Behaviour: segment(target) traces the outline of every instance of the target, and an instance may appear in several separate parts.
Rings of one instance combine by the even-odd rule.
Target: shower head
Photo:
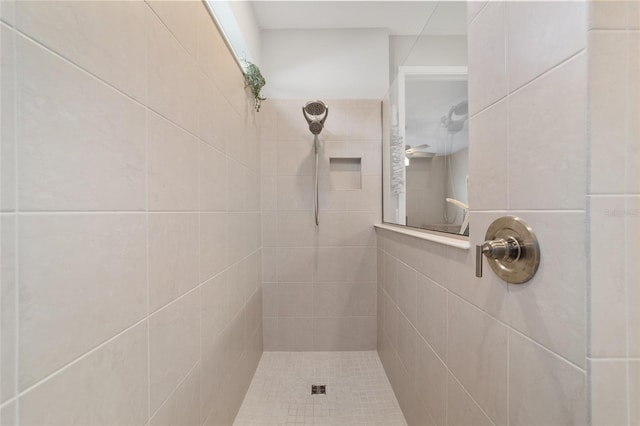
[[[312,120],[309,124],[309,129],[312,134],[316,135],[320,134],[323,129],[323,125],[317,120]]]
[[[447,131],[452,134],[456,133],[460,131],[464,128],[464,125],[468,118],[468,102],[465,100],[451,107],[447,117],[442,117],[442,122]],[[456,117],[454,120],[454,114]]]
[[[307,102],[302,109],[303,115],[308,123],[310,132],[315,135],[320,134],[323,129],[326,119],[328,115],[328,108],[322,101],[316,100],[318,101],[313,101]]]
[[[304,107],[304,109],[305,113],[309,115],[318,116],[324,114],[327,109],[328,109],[325,104],[321,101],[317,100],[318,101],[311,101],[306,103]]]
[[[450,111],[450,116],[452,112],[456,115],[460,116],[467,115],[468,113],[468,102],[465,100],[461,102],[452,107]]]

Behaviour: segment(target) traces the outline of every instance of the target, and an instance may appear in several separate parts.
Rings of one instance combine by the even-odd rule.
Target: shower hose
[[[318,146],[319,144],[318,135],[314,135],[315,160],[315,173],[314,196],[314,204],[315,220],[316,226],[319,226],[319,202],[318,179],[318,163],[319,151]]]

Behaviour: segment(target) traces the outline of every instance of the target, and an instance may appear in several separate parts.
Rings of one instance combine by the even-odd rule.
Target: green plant
[[[245,88],[248,87],[250,88],[254,97],[254,105],[257,112],[259,112],[261,106],[261,102],[267,99],[265,97],[261,97],[260,92],[266,83],[264,78],[261,73],[260,69],[254,64],[248,61],[244,60],[245,68],[244,70],[245,74]]]

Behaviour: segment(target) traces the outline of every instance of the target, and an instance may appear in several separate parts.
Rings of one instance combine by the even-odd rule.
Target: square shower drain
[[[311,394],[314,395],[326,395],[326,385],[312,385],[311,388]]]

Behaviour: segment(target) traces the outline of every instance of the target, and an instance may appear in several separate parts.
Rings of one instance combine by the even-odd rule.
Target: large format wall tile
[[[199,15],[201,11],[201,5],[197,2],[179,2],[151,0],[147,2],[149,6],[164,23],[169,30],[191,57],[196,57],[198,44],[198,32],[193,30],[194,23],[198,21]]]
[[[377,214],[365,211],[329,211],[322,213],[322,227],[318,227],[317,231],[318,235],[318,245],[323,246],[374,246],[375,231],[371,224],[377,222]],[[315,229],[312,215],[306,213],[305,217],[310,219]]]
[[[37,426],[48,425],[128,425],[143,424],[147,421],[148,411],[148,336],[147,323],[143,322],[128,330],[75,362],[68,367],[37,387],[24,394],[20,400],[20,424]]]
[[[21,210],[142,210],[145,206],[145,128],[144,108],[83,71],[49,52],[20,35],[16,41],[18,83],[17,121],[20,131],[20,140],[18,144],[19,204]]]
[[[586,265],[584,249],[585,245],[585,217],[583,213],[553,213],[513,212],[523,219],[534,229],[541,248],[542,257],[537,273],[529,282],[509,288],[509,325],[535,340],[539,343],[583,368],[585,367],[586,327]]]
[[[315,254],[315,249],[306,247],[304,248],[279,248],[277,251],[276,263],[277,271],[277,278],[278,282],[313,282],[313,269]]]
[[[311,176],[301,175],[303,176],[277,176],[277,209],[280,211],[292,210],[297,211],[303,210],[311,212],[313,208],[313,188],[314,182]]]
[[[170,426],[174,425],[197,426],[201,426],[200,415],[200,393],[201,373],[200,364],[197,364],[175,390],[150,420],[150,425],[155,426]]]
[[[14,25],[15,5],[15,0],[6,0],[0,4],[0,21],[1,21],[10,25]]]
[[[417,272],[403,263],[398,263],[398,278],[397,299],[398,307],[412,324],[416,325],[417,319]]]
[[[589,366],[591,393],[591,422],[594,426],[617,425],[624,425],[628,423],[627,394],[627,361],[607,361],[591,360]]]
[[[154,314],[149,318],[149,366],[151,390],[150,398],[151,412],[155,412],[170,395],[173,390],[187,375],[197,362],[200,356],[200,290],[194,291],[177,300]]]
[[[586,47],[587,43],[587,12],[589,2],[545,2],[527,1],[509,3],[507,27],[508,49],[509,90],[512,92],[523,85]]]
[[[228,157],[227,162],[227,184],[228,206],[228,211],[245,211],[246,193],[245,167],[236,161]]]
[[[417,312],[416,327],[418,331],[438,355],[441,359],[446,359],[446,348],[447,300],[447,291],[425,276],[418,274],[417,289]]]
[[[222,404],[223,402],[226,374],[232,366],[230,357],[227,349],[231,331],[231,328],[226,328],[223,332],[216,336],[203,334],[202,347],[201,382],[201,396],[200,417],[203,422],[214,410],[218,412],[222,411]]]
[[[590,196],[589,200],[590,216],[589,232],[590,238],[589,266],[590,278],[590,344],[589,353],[591,357],[599,357],[618,358],[627,356],[627,282],[625,278],[627,258],[617,250],[606,249],[609,241],[625,241],[626,237],[625,220],[625,196]],[[638,235],[630,234],[631,240]],[[638,303],[636,298],[632,304]]]
[[[465,387],[495,424],[507,424],[507,349],[508,329],[503,325],[483,312],[454,296],[450,296],[448,302],[448,342],[447,361],[450,370]]]
[[[415,380],[415,387],[418,391],[419,397],[437,425],[444,425],[446,413],[446,389],[447,371],[446,367],[426,341],[418,335],[417,341]]]
[[[638,424],[640,420],[640,361],[634,360],[629,361],[628,371],[629,397],[629,420],[630,424]]]
[[[208,144],[216,148],[222,152],[226,152],[228,140],[231,134],[231,129],[228,128],[229,118],[233,112],[231,106],[214,83],[211,82],[210,78],[203,78],[203,87],[200,87],[198,93],[198,127],[197,132],[198,136]]]
[[[149,310],[154,311],[199,284],[199,253],[198,238],[199,219],[197,213],[155,213],[148,216],[149,290]]]
[[[313,213],[306,211],[301,212],[293,211],[281,211],[276,214],[275,220],[275,224],[277,228],[277,233],[276,237],[277,245],[281,247],[310,247],[315,245],[318,240],[319,235],[322,231],[316,227],[314,220]],[[325,217],[323,214],[323,226]]]
[[[0,408],[0,426],[12,426],[16,424],[18,419],[17,412],[17,401],[13,401],[8,403]]]
[[[200,213],[200,281],[202,282],[207,280],[225,269],[229,263],[229,243],[230,233],[228,229],[230,220],[228,213]]]
[[[306,141],[288,142],[281,142],[277,144],[277,174],[281,176],[291,176],[312,175],[314,167],[314,149],[312,141],[304,140]]]
[[[148,134],[149,141],[148,146],[149,157],[148,184],[148,202],[150,210],[197,210],[199,206],[198,189],[198,163],[199,143],[197,139],[155,113],[149,112],[147,116],[149,129]]]
[[[313,288],[312,284],[294,283],[280,283],[277,290],[278,316],[281,317],[300,317],[309,315],[313,308]]]
[[[479,12],[487,5],[488,1],[476,1],[472,2],[467,3],[467,22],[470,22],[469,23],[475,19]]]
[[[397,347],[398,323],[398,316],[401,314],[395,303],[387,296],[384,301],[384,310],[383,327],[387,338],[394,348]]]
[[[508,168],[508,139],[507,135],[508,121],[508,100],[503,100],[471,118],[469,124],[470,131],[469,156],[469,204],[473,210],[502,210],[507,208],[508,200],[508,179],[505,179],[504,173]],[[491,163],[491,167],[486,166]]]
[[[397,318],[397,352],[403,367],[409,377],[415,377],[416,352],[417,336],[416,330],[401,310]]]
[[[203,284],[201,291],[201,337],[204,353],[206,345],[216,340],[217,338],[227,325],[230,319],[229,284],[228,272],[223,272]]]
[[[376,320],[374,316],[368,316],[364,317],[313,318],[313,345],[312,349],[317,351],[332,350],[373,350],[376,346]],[[305,350],[311,350],[310,346],[304,346]],[[284,321],[281,317],[280,321]]]
[[[640,73],[640,36],[637,31],[628,31],[627,36],[627,75],[626,84],[627,90],[625,99],[627,120],[626,125],[626,138],[627,144],[626,167],[627,174],[626,179],[626,194],[640,194],[640,188],[640,105],[640,84],[637,77]],[[635,16],[637,20],[636,23],[636,29],[640,24],[640,5],[636,5]]]
[[[228,205],[228,200],[227,163],[225,156],[219,151],[201,142],[199,159],[200,161],[200,187],[199,191],[200,203],[200,209],[206,211],[223,211],[227,209]]]
[[[195,133],[198,129],[198,91],[204,80],[204,75],[197,66],[195,60],[191,57],[152,11],[148,9],[147,16],[147,70],[148,104],[150,108],[184,128]]]
[[[309,317],[297,318],[293,317],[289,318],[282,318],[278,317],[276,344],[277,350],[292,351],[310,351],[314,344],[314,326],[313,319]]]
[[[623,30],[627,28],[628,15],[629,11],[628,7],[629,3],[633,3],[633,1],[601,1],[599,0],[590,2],[589,17],[589,29],[614,29]]]
[[[512,330],[509,337],[509,361],[509,425],[553,424],[574,425],[586,425],[586,383],[585,372],[581,370]]]
[[[626,122],[628,115],[620,111],[625,108],[625,98],[630,88],[627,85],[627,44],[628,38],[626,32],[591,31],[589,35],[590,50],[589,67],[589,92],[590,152],[590,179],[589,193],[594,194],[619,194],[624,192],[626,182],[625,167],[612,167],[612,164],[624,165],[627,148],[624,142],[627,130]]]
[[[490,105],[507,94],[507,81],[505,57],[506,41],[504,30],[504,19],[507,6],[506,2],[495,2],[489,4],[479,13],[471,24],[469,30],[475,36],[468,38],[469,87],[470,113],[474,114]],[[482,29],[474,31],[474,27]]]
[[[16,76],[16,65],[15,44],[16,32],[5,25],[0,25],[0,103],[4,107],[0,109],[0,118],[2,125],[0,129],[0,211],[15,211],[16,166],[15,161],[16,139],[15,119],[16,113],[15,108],[7,107],[15,104],[16,96],[15,80]],[[0,3],[0,8],[4,6],[6,2]]]
[[[570,209],[581,210],[585,208],[584,195],[586,191],[586,112],[584,106],[587,100],[586,56],[583,52],[511,96],[509,102],[509,209]],[[572,108],[567,106],[576,105]]]
[[[337,281],[343,282],[350,281],[366,281],[370,282],[376,280],[375,253],[375,248],[371,247],[341,247],[339,248],[319,248],[317,266],[314,274],[316,281],[324,282]]]
[[[17,2],[16,17],[16,26],[19,30],[80,67],[140,102],[146,102],[145,59],[146,53],[145,14],[147,8],[143,1],[119,2],[29,1],[31,2]]]
[[[30,215],[22,217],[19,222],[18,239],[20,308],[20,370],[19,381],[21,390],[36,382],[142,318],[147,312],[146,242],[145,215],[133,214],[72,214]]]
[[[449,372],[447,378],[447,425],[453,425],[493,426],[494,424],[460,384]]]
[[[444,281],[440,281],[448,290],[502,321],[506,321],[508,310],[508,288],[507,284],[496,276],[485,263],[482,279],[475,277],[475,253],[471,250],[461,250],[457,248],[447,247],[447,253],[448,257],[446,270],[448,275]],[[496,218],[496,213],[472,212],[471,216],[474,226],[471,230],[471,243],[472,247],[484,241],[484,233],[478,235],[477,230],[485,230],[491,222],[490,218]]]
[[[636,196],[626,196],[625,212],[627,212],[626,219],[626,270],[628,314],[628,323],[627,327],[628,341],[628,353],[629,357],[636,358],[640,357],[640,306],[637,302],[640,298],[640,266],[637,260],[640,252],[640,224],[638,218],[633,212],[640,212],[640,197]]]
[[[0,401],[4,402],[15,395],[16,375],[15,367],[16,363],[17,323],[16,319],[17,301],[16,297],[18,292],[16,270],[16,217],[11,214],[0,214],[0,221],[0,376],[3,380],[0,384]]]

